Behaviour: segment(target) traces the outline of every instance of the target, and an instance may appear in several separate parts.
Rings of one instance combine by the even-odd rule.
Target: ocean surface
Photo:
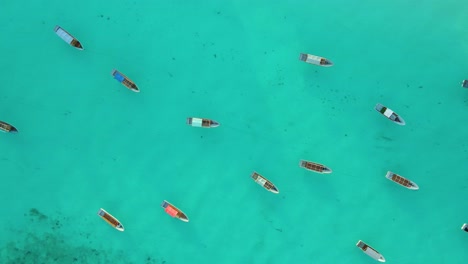
[[[468,90],[459,85],[468,75],[468,1],[452,0],[406,1],[345,0],[311,1],[228,0],[182,1],[93,1],[41,1],[3,0],[0,4],[1,53],[0,60],[0,119],[15,126],[20,132],[0,134],[1,164],[0,264],[52,263],[219,264],[350,263],[377,263],[354,245],[361,239],[383,254],[388,263],[468,264],[468,234],[459,229],[468,219],[467,200],[468,182]],[[380,102],[405,118],[406,126],[395,125],[373,109]],[[384,178],[390,170],[418,183],[419,191],[408,190]],[[335,66],[326,68],[298,61],[299,53],[315,54],[332,60]],[[188,223],[169,217],[159,205],[165,199],[189,215]],[[58,24],[83,43],[83,52],[71,47],[53,32]],[[280,189],[279,195],[268,192],[249,178],[255,170],[270,180]],[[222,124],[218,128],[206,129],[187,126],[186,117],[210,118]],[[301,159],[322,163],[334,171],[330,174],[317,174],[298,167]],[[141,93],[131,92],[110,75],[115,68],[137,83]],[[126,231],[118,232],[96,215],[102,207],[121,221]]]

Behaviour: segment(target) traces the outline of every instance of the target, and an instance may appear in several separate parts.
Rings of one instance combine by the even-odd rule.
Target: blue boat
[[[139,88],[136,86],[134,82],[120,72],[114,69],[111,74],[114,78],[115,79],[131,90],[135,92],[140,92]]]

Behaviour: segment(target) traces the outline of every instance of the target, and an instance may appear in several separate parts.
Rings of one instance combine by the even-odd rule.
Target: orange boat
[[[113,216],[103,209],[101,207],[97,214],[104,220],[112,226],[119,231],[124,231],[124,228],[122,224]]]
[[[172,217],[177,218],[182,221],[187,222],[189,222],[189,220],[185,213],[184,213],[179,209],[171,204],[165,200],[164,200],[162,204],[160,205],[166,210],[164,211]]]

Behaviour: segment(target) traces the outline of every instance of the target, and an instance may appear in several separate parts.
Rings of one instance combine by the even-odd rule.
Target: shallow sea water
[[[20,133],[0,135],[0,162],[3,172],[0,196],[4,202],[0,222],[0,263],[143,263],[147,264],[210,263],[376,263],[354,246],[360,238],[381,252],[389,263],[468,263],[468,235],[459,229],[468,219],[464,204],[467,191],[468,90],[461,88],[459,83],[468,76],[468,30],[465,19],[468,2],[459,0],[414,2],[338,1],[201,1],[61,1],[33,2],[4,0],[0,9],[0,28],[2,32],[0,68],[1,80],[0,119],[16,126]],[[391,123],[373,109],[376,103],[384,104],[402,116],[408,124],[404,127]],[[406,190],[384,178],[389,169],[418,183],[419,191]],[[326,176],[306,171],[298,167],[300,158],[328,165],[334,172]],[[188,214],[189,224],[168,217],[159,205],[166,199]],[[53,33],[58,24],[82,42],[85,51],[74,50]],[[186,117],[207,117],[222,123],[217,129],[200,129],[185,125]],[[298,61],[301,52],[327,57],[336,64],[329,69]],[[109,75],[115,67],[139,85],[141,93],[132,93]],[[125,225],[125,233],[114,230],[95,214],[102,206]],[[267,192],[249,178],[253,170],[265,176],[281,190],[277,195]]]

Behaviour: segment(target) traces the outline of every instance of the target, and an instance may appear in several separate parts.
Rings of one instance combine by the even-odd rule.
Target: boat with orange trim
[[[314,172],[327,174],[332,173],[332,170],[326,166],[321,164],[309,161],[304,160],[300,160],[299,166],[307,170],[314,171]]]
[[[415,183],[413,181],[409,180],[402,176],[394,173],[390,171],[388,171],[385,177],[390,180],[402,186],[412,190],[418,190],[419,188],[419,186]]]
[[[109,224],[119,231],[124,231],[124,226],[120,223],[118,219],[113,216],[103,209],[101,207],[97,214],[104,220]]]
[[[161,205],[165,210],[165,212],[171,216],[172,217],[177,218],[182,221],[185,222],[189,222],[189,220],[186,214],[176,207],[174,206],[170,203],[165,200],[164,200]]]

